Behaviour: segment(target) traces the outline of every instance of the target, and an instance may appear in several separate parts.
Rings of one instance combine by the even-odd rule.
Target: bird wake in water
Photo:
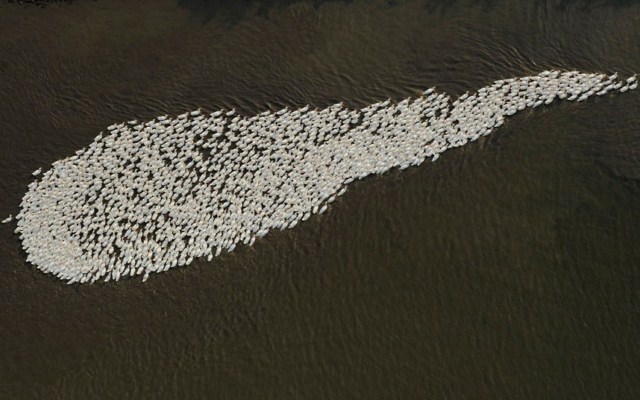
[[[143,281],[152,273],[191,263],[194,258],[205,257],[209,260],[223,251],[232,251],[238,243],[250,244],[273,229],[291,228],[315,214],[324,212],[329,204],[342,194],[350,182],[397,167],[401,169],[435,159],[446,149],[463,145],[491,132],[501,125],[506,117],[526,108],[549,104],[555,99],[582,101],[593,95],[603,95],[610,91],[624,92],[638,87],[635,76],[624,80],[612,75],[571,72],[547,71],[535,76],[501,80],[452,102],[448,95],[428,89],[421,96],[394,103],[387,100],[354,111],[338,104],[320,110],[305,108],[262,113],[249,118],[220,110],[208,115],[197,110],[171,118],[164,116],[142,124],[135,121],[109,126],[109,134],[97,136],[91,144],[71,157],[54,162],[43,174],[39,169],[22,200],[16,228],[30,263],[70,283],[117,280],[125,276],[143,275]]]

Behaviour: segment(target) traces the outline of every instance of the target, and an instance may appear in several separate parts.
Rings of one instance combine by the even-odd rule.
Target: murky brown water
[[[70,287],[26,264],[13,225],[0,225],[0,398],[177,398],[268,398],[635,399],[640,394],[640,224],[640,92],[576,104],[561,104],[518,115],[488,138],[445,154],[435,163],[358,182],[325,213],[287,231],[270,233],[251,248],[242,247],[209,263],[200,262],[152,277],[144,285],[139,279]],[[0,216],[15,215],[33,170],[71,154],[111,123],[203,108],[235,107],[247,114],[270,108],[308,104],[323,106],[339,101],[358,106],[389,97],[401,98],[433,85],[456,95],[499,78],[525,75],[552,68],[626,73],[640,72],[640,3],[635,1],[292,1],[234,2],[230,5],[196,0],[97,0],[40,8],[0,4]]]

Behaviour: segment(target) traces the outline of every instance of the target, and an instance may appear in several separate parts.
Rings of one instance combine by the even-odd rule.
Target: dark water
[[[176,398],[587,399],[635,399],[640,397],[640,95],[638,91],[577,104],[562,104],[519,114],[487,139],[447,152],[435,163],[358,182],[325,213],[287,231],[270,233],[250,248],[242,247],[209,263],[201,262],[151,277],[144,285],[139,279],[71,287],[27,264],[12,224],[0,226],[0,399]],[[38,8],[0,2],[0,217],[16,213],[32,171],[73,153],[113,122],[202,108],[236,107],[243,113],[307,104],[323,106],[340,100],[357,107],[386,97],[403,98],[432,85],[456,95],[501,78],[536,73],[550,68],[629,73],[640,72],[640,1],[288,1],[238,2],[97,0]]]

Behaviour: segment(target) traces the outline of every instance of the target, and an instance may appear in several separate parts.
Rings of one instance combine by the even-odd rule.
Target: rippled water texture
[[[207,257],[207,262],[224,251],[233,251],[238,244],[250,245],[273,229],[291,229],[315,214],[322,214],[335,199],[345,193],[350,183],[397,167],[401,170],[438,158],[444,151],[475,141],[499,128],[507,117],[523,110],[552,104],[554,100],[583,102],[590,97],[625,93],[638,87],[637,76],[620,80],[617,75],[546,71],[535,76],[500,80],[471,94],[467,93],[451,103],[449,96],[427,89],[417,98],[407,98],[395,104],[386,99],[361,109],[351,110],[339,103],[327,108],[268,111],[249,117],[238,115],[235,110],[206,113],[196,110],[171,118],[164,116],[142,123],[136,120],[109,126],[105,137],[101,132],[88,147],[78,150],[73,156],[54,162],[42,177],[29,184],[17,217],[17,229],[29,262],[69,283],[92,283],[99,279],[118,280],[122,277],[142,275],[145,282],[150,274],[189,264],[197,257]],[[32,174],[38,178],[43,173],[40,167]]]
[[[639,96],[637,92],[519,113],[489,137],[443,154],[437,162],[356,182],[327,211],[290,230],[276,232],[208,263],[197,259],[189,268],[176,268],[149,279],[67,286],[28,265],[13,225],[0,225],[0,398],[503,398],[635,398],[640,389],[636,372],[640,364],[638,298],[640,221]],[[398,101],[432,85],[454,97],[504,77],[530,75],[546,69],[573,69],[630,75],[640,71],[640,7],[636,1],[399,1],[253,2],[226,4],[195,1],[120,1],[96,0],[42,8],[0,4],[0,190],[0,216],[15,215],[35,169],[68,156],[91,143],[96,134],[115,121],[141,120],[198,109],[237,109],[242,115],[307,105],[321,108],[341,101],[355,109],[388,97]]]

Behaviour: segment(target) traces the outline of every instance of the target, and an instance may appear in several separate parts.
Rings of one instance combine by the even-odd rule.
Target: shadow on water
[[[604,0],[600,1],[578,0],[561,0],[555,3],[555,8],[559,10],[566,10],[573,7],[576,7],[584,9],[591,9],[603,7],[607,6],[622,7],[626,7],[640,4],[640,1],[636,0]],[[543,5],[549,2],[548,0],[537,0],[537,3],[543,4]]]
[[[536,8],[542,8],[554,11],[562,11],[589,10],[604,7],[627,7],[640,4],[640,0],[603,0],[599,1],[583,0],[536,0],[532,2]],[[463,5],[468,5],[474,8],[478,8],[485,12],[490,12],[496,8],[504,6],[508,3],[503,0],[471,0],[467,1],[453,0],[425,0],[425,5],[430,12],[446,13]]]
[[[189,11],[193,17],[201,20],[206,23],[217,17],[223,18],[226,25],[235,25],[248,16],[254,14],[268,19],[268,14],[271,9],[280,10],[286,8],[294,4],[306,2],[306,0],[237,0],[232,1],[222,0],[177,0],[177,7],[185,9]],[[350,3],[354,0],[312,0],[314,8],[319,8],[322,4],[330,2],[339,2]]]
[[[202,19],[207,22],[218,16],[225,18],[226,23],[233,25],[252,13],[268,18],[268,12],[272,9],[280,10],[297,3],[311,2],[316,9],[326,3],[337,2],[350,3],[354,0],[239,0],[235,1],[225,0],[177,0],[177,7],[186,9],[191,12],[193,16]],[[640,4],[640,0],[603,0],[599,1],[583,0],[536,0],[532,2],[538,7],[543,7],[558,11],[565,11],[571,9],[590,9],[609,6],[626,7]],[[463,2],[456,0],[424,0],[425,5],[430,12],[446,12],[459,6],[463,3],[481,9],[487,13],[497,7],[505,4],[504,0],[471,0]],[[6,0],[10,4],[46,6],[51,4],[70,5],[77,0]],[[388,6],[395,6],[405,2],[405,0],[384,0]],[[88,0],[92,1],[102,1],[100,0]]]

